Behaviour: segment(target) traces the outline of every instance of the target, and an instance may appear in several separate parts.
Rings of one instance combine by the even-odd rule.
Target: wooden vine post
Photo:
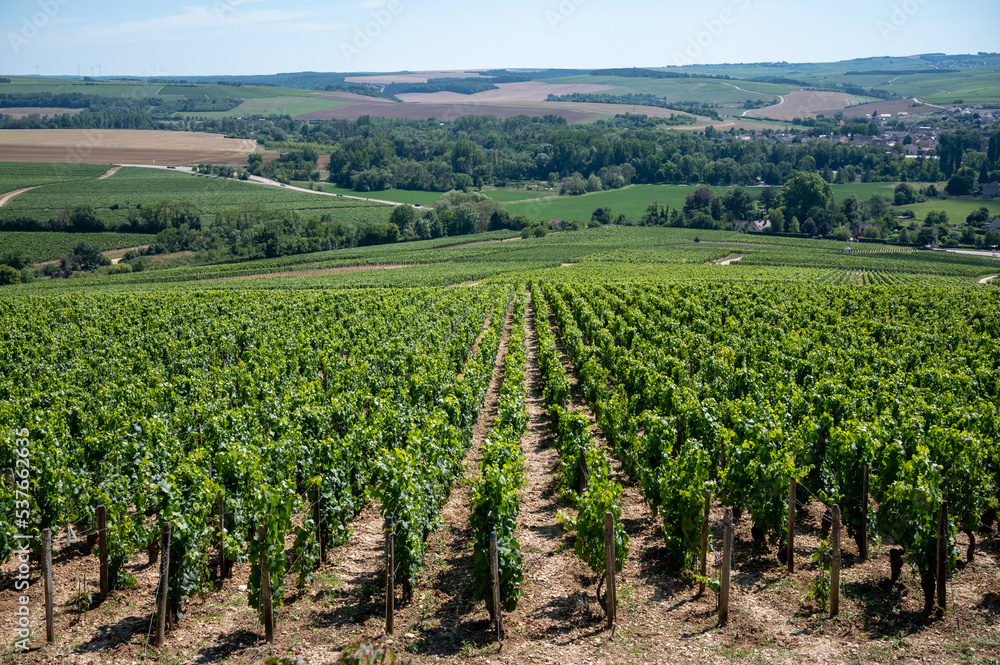
[[[868,532],[867,532],[869,504],[869,467],[867,463],[863,465],[862,483],[861,522],[861,531],[859,544],[859,554],[861,561],[866,561],[868,557]]]
[[[110,589],[108,551],[108,541],[106,511],[106,506],[100,504],[96,509],[96,514],[98,530],[98,534],[100,570],[100,598],[105,599],[109,596]]]
[[[840,582],[841,562],[841,544],[840,540],[841,526],[841,512],[838,504],[832,505],[832,536],[831,540],[832,552],[830,603],[830,616],[835,617],[839,615]]]
[[[385,584],[385,629],[386,635],[392,635],[394,631],[394,554],[393,521],[392,517],[386,517],[385,524],[386,581]]]
[[[613,629],[616,622],[616,611],[617,607],[615,569],[614,515],[610,512],[605,512],[604,518],[607,589],[606,593],[607,605],[607,627]]]
[[[795,477],[791,477],[789,487],[787,539],[787,569],[789,573],[794,573],[794,537],[795,533],[794,524],[796,509],[796,481]]]
[[[261,570],[261,598],[264,628],[265,628],[265,636],[267,643],[273,643],[274,639],[274,624],[269,567],[269,563],[267,553],[267,527],[263,525],[258,527],[258,541],[262,547],[260,564]]]
[[[170,548],[171,526],[169,522],[163,524],[161,534],[160,580],[157,601],[157,611],[155,641],[155,645],[158,649],[163,646],[165,638],[166,618],[168,601]]]
[[[501,610],[500,597],[500,587],[498,563],[497,534],[493,530],[490,535],[489,548],[490,546],[490,560],[492,584],[492,593],[493,615],[495,626],[496,637],[499,642],[502,638]]]
[[[937,553],[937,605],[942,612],[946,611],[946,600],[947,542],[948,506],[948,501],[943,501],[939,513]]]
[[[725,512],[724,521],[723,558],[720,576],[719,607],[719,626],[725,626],[728,622],[730,602],[730,564],[732,556],[733,536],[733,522],[731,509],[727,508]]]
[[[701,541],[701,548],[700,571],[701,580],[699,587],[699,595],[704,593],[706,585],[705,581],[707,576],[707,556],[709,529],[709,517],[711,502],[711,493],[707,488],[704,492],[705,497]]]
[[[226,562],[224,549],[225,537],[225,527],[224,498],[220,492],[218,499],[217,512],[217,516],[219,531],[218,549],[219,553],[219,573],[218,575],[220,582],[226,577]]]
[[[320,558],[323,563],[327,563],[327,553],[326,544],[323,537],[322,520],[322,479],[316,484],[315,494],[314,517],[316,524],[316,530],[317,540],[320,552]]]
[[[54,599],[52,565],[51,542],[51,530],[48,528],[42,530],[41,538],[42,544],[42,562],[44,586],[45,608],[46,636],[46,641],[50,643],[54,642],[55,637],[54,628]]]

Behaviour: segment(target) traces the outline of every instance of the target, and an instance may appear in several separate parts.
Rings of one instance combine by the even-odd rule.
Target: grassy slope
[[[276,97],[263,97],[248,99],[238,106],[229,111],[185,114],[185,117],[201,117],[208,118],[241,117],[252,115],[268,115],[273,114],[294,116],[326,110],[350,104],[353,102],[308,98],[300,96],[278,96]]]
[[[524,213],[531,217],[537,217],[587,221],[595,209],[601,207],[610,207],[615,215],[624,214],[628,217],[640,218],[647,206],[655,202],[675,208],[683,207],[686,196],[693,193],[699,186],[657,185],[634,185],[620,189],[574,196],[564,196],[531,202],[506,204],[506,208],[513,214]],[[865,201],[878,192],[891,199],[896,182],[888,183],[857,183],[849,185],[832,185],[835,199],[840,201],[852,194]],[[725,187],[710,187],[715,194],[723,195],[731,188]],[[751,193],[759,194],[760,189],[750,188]]]

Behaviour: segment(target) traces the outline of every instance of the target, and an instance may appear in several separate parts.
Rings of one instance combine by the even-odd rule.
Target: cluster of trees
[[[0,219],[0,231],[41,231],[84,232],[88,233],[110,231],[126,233],[157,233],[164,229],[175,228],[185,225],[192,227],[200,227],[202,220],[201,212],[197,207],[189,202],[177,201],[163,201],[153,204],[138,204],[134,207],[112,204],[111,209],[116,210],[127,209],[125,222],[113,222],[100,215],[99,211],[86,204],[69,207],[65,207],[47,221],[25,216],[13,216]]]
[[[875,146],[834,145],[819,139],[800,142],[714,140],[718,133],[663,132],[618,118],[613,121],[569,126],[560,117],[498,119],[491,116],[466,116],[444,125],[435,121],[390,120],[370,118],[331,124],[323,130],[338,142],[331,152],[330,181],[362,192],[391,188],[443,191],[489,185],[504,186],[510,182],[570,178],[577,172],[585,180],[607,168],[628,166],[635,170],[630,182],[723,185],[764,183],[779,186],[798,172],[816,172],[831,182],[908,180],[935,182],[943,178],[937,160],[905,160],[903,156]]]
[[[422,211],[408,205],[395,206],[387,220],[380,208],[372,208],[370,217],[342,216],[333,210],[318,216],[252,207],[224,211],[211,218],[203,218],[196,208],[182,204],[164,203],[157,207],[164,212],[164,225],[155,240],[147,249],[128,253],[123,261],[129,265],[145,256],[184,251],[199,252],[198,261],[209,262],[257,259],[344,248],[471,234],[490,230],[536,228],[541,224],[523,215],[511,215],[496,202],[481,194],[454,191],[444,194],[434,208]],[[187,211],[183,218],[179,212],[182,208]]]
[[[319,180],[319,173],[317,169],[319,154],[314,147],[308,146],[301,149],[283,153],[275,160],[264,163],[263,158],[259,153],[254,153],[249,156],[247,171],[251,174],[266,177],[280,182],[287,183],[291,181]]]
[[[469,95],[485,91],[499,89],[491,79],[478,77],[472,78],[452,78],[438,78],[430,79],[426,82],[416,83],[392,83],[384,86],[383,91],[386,95],[396,96],[401,94],[418,93],[454,92],[455,93]]]
[[[863,225],[874,220],[882,221],[895,218],[889,214],[890,199],[877,194],[868,201],[862,202],[853,194],[838,204],[834,199],[831,185],[816,174],[800,173],[789,180],[780,191],[771,187],[761,189],[757,195],[747,188],[733,188],[723,195],[715,195],[709,188],[699,188],[687,197],[682,208],[675,209],[655,203],[651,204],[639,220],[627,220],[623,214],[614,219],[611,210],[604,208],[595,211],[591,220],[604,224],[610,223],[667,226],[707,229],[733,229],[736,221],[770,220],[770,232],[817,235],[831,235],[835,229],[845,229],[840,233],[846,237],[863,233]]]
[[[0,257],[0,286],[31,282],[33,280],[34,274],[27,259],[23,253],[8,248]]]
[[[991,215],[986,207],[981,207],[967,217],[965,226],[956,230],[949,226],[946,211],[930,210],[921,225],[901,220],[888,208],[894,202],[878,193],[867,201],[861,201],[853,194],[838,203],[834,198],[830,184],[815,174],[802,173],[790,179],[780,191],[773,188],[762,188],[756,196],[750,189],[735,188],[722,195],[715,195],[709,188],[699,188],[687,197],[682,208],[675,209],[656,203],[650,204],[640,219],[629,219],[621,213],[616,218],[611,209],[604,207],[594,211],[591,218],[593,223],[608,224],[683,227],[701,229],[733,229],[738,220],[769,220],[771,225],[767,232],[825,236],[845,240],[852,237],[873,239],[890,238],[899,244],[925,246],[936,242],[949,247],[961,244],[989,247],[1000,243],[1000,231],[983,236],[979,231]],[[916,191],[903,182],[896,190],[897,196],[914,197],[912,203],[927,196],[927,190]]]

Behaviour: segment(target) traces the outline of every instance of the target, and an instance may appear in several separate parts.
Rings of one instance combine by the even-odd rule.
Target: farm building
[[[737,231],[746,229],[751,232],[761,232],[770,229],[772,227],[770,220],[750,220],[752,221],[744,220],[734,220],[734,226]]]
[[[1000,215],[992,220],[985,230],[988,232],[993,231],[1000,230]]]
[[[994,199],[1000,197],[1000,185],[996,184],[984,184],[982,190],[982,198],[987,199]]]

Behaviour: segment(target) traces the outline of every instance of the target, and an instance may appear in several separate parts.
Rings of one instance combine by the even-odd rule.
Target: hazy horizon
[[[0,72],[13,75],[38,75],[171,76],[250,75],[288,72],[437,71],[454,69],[651,67],[765,62],[820,63],[881,56],[904,57],[933,52],[956,54],[1000,51],[993,21],[976,20],[994,10],[986,0],[968,0],[946,3],[936,0],[850,0],[818,15],[789,0],[711,0],[691,6],[668,7],[646,0],[608,5],[592,0],[555,0],[538,4],[514,0],[500,10],[445,0],[412,3],[407,0],[357,0],[332,6],[316,2],[279,3],[275,0],[219,0],[180,6],[161,0],[140,4],[115,0],[96,7],[71,0],[35,0],[5,3],[0,9],[0,22],[5,27]]]

